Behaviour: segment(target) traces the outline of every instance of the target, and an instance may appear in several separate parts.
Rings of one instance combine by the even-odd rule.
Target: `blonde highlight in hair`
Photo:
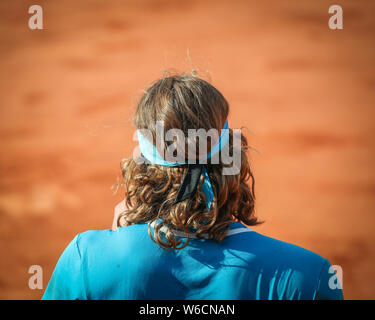
[[[181,184],[186,172],[186,167],[165,167],[154,164],[138,164],[133,158],[121,160],[121,168],[127,209],[118,216],[118,226],[122,226],[122,220],[128,225],[143,223],[149,223],[148,231],[152,240],[165,249],[183,249],[188,243],[190,238],[188,233],[193,232],[198,238],[208,234],[209,238],[220,241],[224,239],[231,223],[237,220],[249,226],[253,226],[261,223],[254,215],[254,205],[255,199],[254,186],[255,182],[246,153],[248,149],[247,139],[241,134],[241,164],[240,173],[233,175],[222,175],[222,169],[227,166],[220,160],[218,164],[207,163],[206,167],[211,181],[214,193],[214,199],[210,209],[206,208],[206,198],[199,184],[195,195],[191,198],[178,203],[174,202]],[[206,130],[213,128],[220,130],[228,117],[229,109],[228,103],[219,91],[206,81],[192,74],[168,75],[153,83],[145,92],[138,103],[134,118],[134,122],[137,129],[150,129],[155,140],[155,125],[157,121],[163,121],[166,130],[173,129],[181,129],[187,137],[188,129],[198,129],[202,128]],[[230,128],[229,139],[229,150],[233,150],[233,132]],[[186,233],[186,242],[177,236],[175,230]],[[153,231],[150,224],[154,225]]]

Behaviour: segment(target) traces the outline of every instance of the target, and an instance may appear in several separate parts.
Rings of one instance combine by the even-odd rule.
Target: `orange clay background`
[[[345,299],[375,299],[375,229],[375,144],[373,139],[375,132],[375,3],[369,0],[355,1],[300,0],[288,1],[162,1],[158,0],[116,1],[103,0],[79,1],[22,1],[2,0],[0,4],[0,151],[0,299],[40,299],[44,290],[30,290],[28,268],[34,264],[42,266],[45,289],[59,255],[77,233],[92,229],[111,228],[114,205],[122,200],[122,189],[115,196],[110,188],[118,180],[120,158],[131,156],[134,146],[131,116],[144,87],[161,76],[166,68],[189,71],[195,66],[222,92],[231,104],[229,123],[234,129],[243,126],[250,143],[257,150],[250,153],[256,179],[257,215],[266,222],[257,231],[313,250],[342,268]],[[29,30],[28,7],[39,3],[44,11],[44,30]],[[328,28],[330,4],[340,4],[344,12],[344,29],[335,31]]]

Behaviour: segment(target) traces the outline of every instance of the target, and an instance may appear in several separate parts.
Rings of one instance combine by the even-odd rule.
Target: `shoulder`
[[[237,250],[237,254],[245,255],[251,260],[253,264],[261,266],[270,272],[277,270],[295,270],[296,273],[306,274],[318,278],[324,267],[329,263],[327,259],[315,252],[295,244],[279,240],[254,231],[240,234],[229,237],[228,242],[228,246],[233,249]]]
[[[138,224],[140,225],[135,225],[119,228],[115,231],[110,229],[98,230],[90,230],[83,232],[77,234],[72,242],[75,242],[77,247],[81,254],[84,254],[90,251],[95,251],[113,248],[117,246],[121,246],[122,247],[133,244],[149,237],[147,231],[147,224]]]
[[[249,237],[253,240],[246,243],[252,246],[261,254],[268,255],[272,255],[275,260],[277,258],[281,260],[288,259],[291,257],[298,257],[299,259],[303,259],[314,260],[320,263],[324,263],[326,259],[317,253],[296,244],[284,241],[268,236],[259,233],[254,231],[255,232],[248,233]]]
[[[296,244],[287,242],[270,237],[261,235],[264,241],[272,252],[282,261],[287,262],[290,258],[297,266],[303,266],[307,269],[319,270],[319,273],[324,265],[328,262],[327,259],[316,252]]]
[[[298,245],[283,241],[255,232],[243,233],[243,238],[237,237],[236,246],[242,253],[247,251],[251,261],[252,268],[261,270],[261,275],[268,276],[275,281],[278,294],[282,291],[285,296],[293,299],[297,298],[306,299],[342,299],[342,291],[340,285],[340,279],[336,279],[334,272],[329,260],[315,252],[302,247]],[[334,282],[334,285],[329,283]]]

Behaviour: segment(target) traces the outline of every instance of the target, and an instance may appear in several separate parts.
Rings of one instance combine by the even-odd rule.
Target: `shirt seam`
[[[327,259],[324,258],[321,269],[319,273],[319,275],[318,277],[316,289],[314,294],[313,298],[315,301],[317,297],[318,297],[321,285],[321,282],[323,271],[326,265],[327,264],[329,263]]]
[[[75,243],[79,257],[80,261],[80,277],[82,284],[82,288],[83,294],[85,299],[87,299],[86,283],[85,282],[83,270],[82,261],[82,257],[81,250],[80,250],[78,242],[80,238],[81,234],[77,234],[76,240]]]

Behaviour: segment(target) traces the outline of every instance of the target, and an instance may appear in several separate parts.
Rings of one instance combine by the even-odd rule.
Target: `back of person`
[[[115,219],[113,230],[89,231],[77,235],[60,257],[44,295],[43,299],[305,299],[343,299],[342,291],[331,285],[330,263],[322,257],[303,248],[264,236],[254,231],[254,227],[261,223],[254,214],[255,202],[254,186],[255,180],[246,152],[248,148],[247,140],[239,129],[231,129],[228,123],[229,105],[220,92],[209,83],[193,75],[176,75],[159,79],[147,89],[138,104],[134,117],[140,152],[137,156],[121,161],[123,180],[121,184],[125,190],[124,207]]]
[[[341,288],[329,288],[329,278],[333,276],[329,271],[330,263],[319,255],[297,246],[264,236],[238,223],[234,223],[225,239],[220,243],[207,239],[191,239],[186,247],[182,250],[166,251],[153,242],[148,235],[146,223],[125,227],[117,230],[90,231],[77,235],[61,257],[44,295],[43,299],[155,299],[231,299],[282,300],[343,299]]]

